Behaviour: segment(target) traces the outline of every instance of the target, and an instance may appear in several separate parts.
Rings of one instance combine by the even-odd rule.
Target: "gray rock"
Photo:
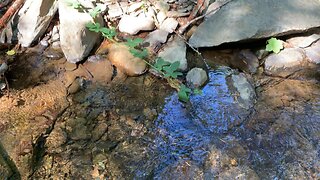
[[[296,37],[288,39],[287,42],[296,47],[305,48],[309,46],[313,43],[320,39],[320,34],[314,34],[306,37],[300,36],[302,37]]]
[[[200,68],[194,68],[190,70],[187,74],[186,79],[188,83],[195,87],[199,87],[203,86],[208,79],[207,72]]]
[[[238,92],[239,96],[237,99],[237,100],[242,107],[248,109],[252,107],[256,100],[256,94],[254,89],[251,83],[247,80],[246,76],[242,73],[238,74],[240,75],[232,75],[231,77],[232,81],[232,85],[235,87],[237,92]]]
[[[243,40],[263,38],[280,35],[294,33],[307,30],[307,29],[320,26],[320,2],[317,0],[284,0],[280,1],[276,0],[262,0],[258,1],[254,0],[234,0],[225,5],[217,12],[201,24],[192,36],[189,41],[190,44],[195,47],[203,47],[216,46],[230,42],[235,42]]]
[[[80,61],[89,54],[93,47],[99,39],[101,35],[98,33],[89,31],[86,27],[86,24],[91,22],[92,20],[91,16],[87,13],[83,13],[71,7],[64,1],[59,1],[60,35],[60,44],[63,52],[67,60],[72,63],[76,63]],[[83,1],[78,1],[84,6],[90,8],[94,7],[90,1],[86,1],[82,0]],[[103,25],[103,18],[100,16],[98,16],[96,21]]]
[[[306,55],[309,61],[311,61],[313,63],[320,64],[320,40],[313,45],[311,47],[305,48]]]
[[[186,49],[186,45],[185,43],[180,37],[176,36],[172,41],[167,43],[168,44],[164,47],[163,51],[159,52],[158,56],[171,63],[173,63],[177,61],[181,62],[180,63],[179,69],[184,71],[185,70],[187,69]]]
[[[37,40],[40,36],[42,36],[45,32],[57,10],[58,6],[58,1],[56,0],[36,0],[38,1],[31,0],[27,0],[24,4],[22,8],[20,10],[18,14],[19,18],[18,19],[18,39],[20,44],[24,47],[29,47],[33,41]]]
[[[150,33],[149,33],[144,42],[146,42],[150,43],[150,46],[152,46],[158,43],[164,43],[168,40],[167,39],[169,33],[166,31],[159,29],[158,29],[154,31]]]
[[[270,75],[285,77],[286,77],[301,69],[301,64],[304,60],[305,59],[305,55],[302,49],[298,48],[289,48],[281,51],[280,53],[276,54],[272,54],[267,57],[265,61],[265,72]]]
[[[155,26],[154,20],[150,17],[147,17],[142,14],[141,14],[137,17],[136,17],[132,15],[123,15],[119,23],[119,29],[122,33],[123,32],[133,35],[136,34],[140,31],[145,30],[153,30]]]

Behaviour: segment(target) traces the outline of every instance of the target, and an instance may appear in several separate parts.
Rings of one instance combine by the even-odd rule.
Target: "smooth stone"
[[[306,55],[308,60],[313,63],[318,64],[320,64],[320,40],[317,41],[317,42],[310,47],[306,48],[305,49]]]
[[[149,43],[151,45],[147,46],[150,47],[152,49],[159,45],[160,44],[165,43],[167,40],[167,38],[169,34],[168,32],[160,29],[156,29],[158,30],[155,30],[148,34],[144,41],[145,42]]]
[[[166,44],[164,48],[161,52],[159,52],[158,56],[162,58],[166,61],[172,63],[176,62],[176,61],[180,62],[179,70],[185,71],[187,68],[186,50],[186,46],[185,42],[180,38],[181,37],[175,36],[175,38],[171,41]]]
[[[295,47],[305,48],[309,46],[313,43],[319,40],[320,38],[320,34],[312,34],[312,35],[304,37],[303,36],[301,37],[296,37],[288,39],[287,42]]]
[[[280,76],[282,77],[286,77],[297,71],[301,69],[301,64],[304,60],[305,59],[305,55],[303,50],[299,48],[289,48],[281,51],[277,54],[272,54],[267,57],[266,56],[264,68],[265,66],[265,72],[270,75]]]
[[[162,11],[161,10],[158,14],[157,12],[157,20],[159,24],[162,24],[167,17],[166,13]]]
[[[153,30],[155,26],[155,24],[152,18],[151,17],[147,17],[142,14],[141,13],[138,17],[131,15],[123,15],[118,25],[119,27],[119,31],[122,32],[127,33],[131,35],[135,35],[136,34],[140,31],[144,31]]]
[[[174,32],[178,25],[178,21],[176,19],[172,18],[167,18],[167,20],[166,18],[160,26],[160,29],[163,30],[164,30],[170,33]]]
[[[200,68],[195,68],[191,69],[187,74],[186,77],[186,81],[190,84],[195,87],[199,87],[203,86],[208,79],[208,77],[206,71]]]
[[[281,1],[275,0],[238,0],[234,1],[231,1],[222,7],[214,14],[207,18],[198,28],[188,42],[194,47],[208,47],[221,45],[222,43],[236,42],[244,40],[265,38],[270,37],[274,37],[278,35],[287,35],[293,33],[302,32],[312,28],[319,27],[320,25],[320,4],[319,0],[285,0]]]
[[[83,66],[86,68],[93,77],[92,79],[94,82],[98,82],[102,84],[106,84],[110,82],[111,82],[113,74],[113,67],[110,61],[105,58],[98,61],[93,61],[95,62],[90,61],[86,61]]]
[[[76,63],[82,61],[90,52],[95,44],[100,40],[101,34],[87,30],[86,24],[92,22],[92,17],[87,13],[83,13],[78,11],[78,10],[71,7],[64,1],[59,1],[60,37],[60,42],[61,48],[67,60],[72,63]],[[94,8],[92,1],[78,0],[84,7],[89,8]],[[98,16],[95,21],[103,25],[104,21],[102,17]]]
[[[121,70],[126,74],[129,76],[137,76],[142,74],[145,73],[147,65],[146,64],[142,59],[135,57],[130,53],[129,49],[125,44],[121,43],[116,43],[108,46],[108,52],[109,52],[107,56],[111,63]]]
[[[58,9],[58,1],[54,0],[36,0],[38,1],[30,0],[26,0],[22,7],[19,11],[17,15],[18,17],[18,27],[17,25],[18,33],[18,39],[20,44],[24,47],[29,47],[31,44],[33,42],[43,35],[47,29],[53,17],[56,13]]]

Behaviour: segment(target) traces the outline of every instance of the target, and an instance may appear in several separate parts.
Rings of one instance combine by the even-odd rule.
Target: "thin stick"
[[[20,8],[24,3],[25,0],[16,0],[9,8],[3,16],[1,17],[0,22],[0,30],[2,30],[6,25],[6,24],[13,14],[15,14],[16,11],[20,9]]]

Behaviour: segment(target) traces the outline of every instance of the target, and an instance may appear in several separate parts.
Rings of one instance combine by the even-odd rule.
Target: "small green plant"
[[[142,47],[141,46],[141,45],[143,41],[143,39],[139,38],[132,39],[130,38],[126,38],[127,42],[124,44],[129,47],[129,50],[132,55],[141,59],[143,59],[147,58],[149,54],[147,49]]]
[[[271,39],[267,40],[266,51],[270,51],[269,52],[273,51],[275,53],[279,53],[282,48],[283,50],[283,45],[282,41],[275,38],[269,38]]]
[[[85,8],[83,6],[79,1],[75,0],[65,0],[65,2],[66,2],[68,6],[72,7],[74,9],[81,10]]]
[[[180,65],[181,64],[177,61],[173,63],[168,63],[170,62],[164,61],[161,57],[157,58],[156,63],[153,65],[155,70],[159,72],[162,72],[165,78],[177,78],[179,76],[184,75],[181,72],[177,71]]]
[[[129,49],[129,52],[135,57],[137,57],[141,59],[153,69],[157,71],[159,74],[165,78],[170,86],[178,91],[178,96],[181,101],[185,102],[189,101],[190,95],[192,92],[192,90],[186,86],[177,79],[179,75],[180,76],[184,74],[178,71],[180,64],[178,61],[171,63],[166,61],[161,58],[157,58],[154,65],[149,63],[146,59],[149,55],[149,53],[147,49],[141,46],[143,39],[139,38],[132,39],[127,37],[125,44]],[[73,8],[86,13],[89,13],[92,18],[92,22],[85,25],[89,30],[97,33],[101,33],[104,37],[113,42],[118,43],[114,39],[117,33],[115,28],[109,28],[101,26],[101,24],[95,21],[95,17],[102,12],[102,9],[98,7],[98,6],[92,9],[85,9],[83,5],[79,1],[75,0],[66,0],[69,6],[73,7]]]
[[[186,102],[188,102],[190,98],[190,94],[192,93],[192,90],[184,85],[185,84],[181,84],[179,88],[178,94],[179,100]]]
[[[185,102],[189,101],[190,95],[192,92],[193,91],[182,83],[177,80],[177,77],[183,75],[182,73],[178,71],[178,70],[180,63],[177,61],[173,63],[168,62],[164,60],[160,57],[158,57],[154,65],[151,65],[151,67],[163,76],[168,82],[170,86],[176,89],[177,89],[178,93],[179,100]]]
[[[110,40],[114,40],[113,39],[117,34],[116,29],[114,28],[109,28],[101,26],[100,23],[91,23],[93,22],[86,24],[86,26],[89,30],[94,32],[101,33],[103,37],[104,37]]]

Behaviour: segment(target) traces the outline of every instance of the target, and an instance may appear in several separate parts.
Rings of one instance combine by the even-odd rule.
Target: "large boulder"
[[[282,35],[304,31],[308,29],[320,26],[320,0],[272,0],[233,0],[228,3],[219,10],[200,25],[189,41],[190,44],[195,47],[204,47],[217,46],[224,43],[233,42],[244,40],[263,38],[274,36]]]
[[[63,1],[59,1],[59,8],[60,30],[60,44],[63,52],[67,60],[72,63],[76,63],[80,61],[89,54],[92,49],[99,39],[100,37],[100,33],[92,32],[86,28],[86,24],[92,22],[92,17],[87,13],[82,12],[69,6],[67,2]],[[78,0],[85,8],[94,8],[92,1]],[[94,20],[102,25],[103,25],[103,19],[100,15]]]
[[[57,11],[58,5],[58,1],[56,0],[38,0],[36,1],[32,0],[26,0],[26,1],[23,6],[18,13],[18,39],[20,44],[25,47],[29,47],[33,41],[37,40],[38,38],[44,34],[49,25],[51,20]]]

